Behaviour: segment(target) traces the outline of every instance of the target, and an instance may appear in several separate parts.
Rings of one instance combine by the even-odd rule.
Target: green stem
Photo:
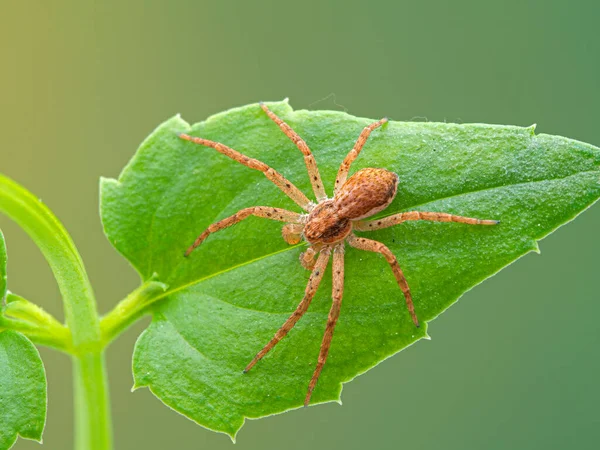
[[[34,342],[50,346],[62,351],[72,353],[71,344],[72,339],[68,328],[61,324],[51,315],[35,304],[17,295],[8,292],[6,296],[6,304],[0,316],[0,324],[2,324],[7,328],[11,328],[24,334]]]
[[[16,320],[0,315],[0,331],[9,330],[17,331],[28,337],[33,342],[40,345],[43,345],[71,354],[72,352],[68,330],[65,327],[63,332],[56,333],[54,332],[59,330],[54,330],[51,332],[36,325],[20,320]]]
[[[0,175],[0,210],[10,217],[26,231],[40,249],[53,271],[63,298],[66,322],[71,334],[74,363],[75,387],[76,447],[79,450],[108,450],[112,448],[107,382],[104,365],[103,346],[94,295],[80,256],[72,240],[62,225],[49,209],[38,199],[12,180]]]
[[[111,311],[102,318],[100,323],[103,343],[107,345],[113,340],[132,323],[138,319],[147,311],[147,307],[153,303],[157,298],[167,290],[168,286],[163,283],[155,281],[152,279],[143,284],[131,293],[114,307]]]
[[[75,449],[110,449],[112,446],[110,429],[111,429],[105,366],[104,352],[97,352],[73,357],[73,363],[75,406],[77,413],[75,417]]]

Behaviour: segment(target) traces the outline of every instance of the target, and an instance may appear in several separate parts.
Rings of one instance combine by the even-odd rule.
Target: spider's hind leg
[[[272,120],[278,125],[283,132],[298,148],[302,152],[304,156],[305,163],[314,192],[318,202],[324,201],[327,197],[315,159],[310,149],[304,140],[285,122],[270,110],[264,103],[260,102],[260,106],[267,115]]]
[[[354,229],[361,231],[372,231],[390,227],[406,221],[420,221],[447,222],[453,222],[474,225],[497,225],[501,222],[498,220],[490,220],[461,216],[440,212],[431,212],[411,211],[396,214],[380,219],[365,221],[358,221],[354,222]]]
[[[336,179],[334,189],[334,196],[341,189],[345,182],[352,163],[358,156],[372,131],[389,121],[386,117],[369,125],[362,130],[352,150],[351,149],[340,166]]]
[[[178,136],[184,140],[192,142],[199,145],[210,147],[216,150],[220,153],[245,166],[257,170],[261,172],[284,193],[304,210],[310,211],[315,205],[292,183],[275,170],[263,162],[245,155],[221,143],[182,133]]]

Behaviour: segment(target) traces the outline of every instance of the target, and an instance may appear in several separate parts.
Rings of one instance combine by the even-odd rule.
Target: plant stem
[[[94,352],[73,357],[74,390],[75,417],[75,449],[103,450],[111,448],[110,417],[110,409],[107,390],[104,352]]]
[[[37,198],[12,180],[0,175],[0,211],[5,213],[24,229],[40,249],[51,267],[62,295],[66,321],[71,334],[74,364],[76,446],[77,450],[108,450],[112,448],[107,382],[104,366],[103,346],[94,296],[81,258],[71,238],[62,225],[49,209]]]
[[[13,319],[0,315],[0,332],[4,330],[11,330],[19,332],[24,335],[35,344],[44,345],[69,354],[72,353],[70,337],[67,329],[63,326],[63,330],[52,330],[52,332],[39,327],[36,325],[20,320]]]
[[[147,311],[147,307],[150,305],[166,291],[168,287],[166,284],[150,279],[128,295],[125,299],[120,302],[107,314],[103,317],[100,322],[103,344],[107,345],[132,323]]]
[[[6,304],[0,313],[0,326],[13,329],[22,333],[35,343],[49,346],[68,353],[73,353],[71,346],[72,340],[69,329],[59,322],[50,314],[37,305],[15,294],[8,292],[6,296]]]

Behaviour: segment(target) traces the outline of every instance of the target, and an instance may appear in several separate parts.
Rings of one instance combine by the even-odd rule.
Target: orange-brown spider
[[[494,225],[500,222],[493,220],[483,220],[444,213],[415,211],[400,213],[373,221],[362,220],[386,208],[393,200],[397,191],[398,175],[385,169],[371,168],[361,169],[347,179],[351,164],[357,157],[372,131],[387,122],[387,117],[373,123],[362,130],[353,148],[342,162],[336,178],[333,198],[327,198],[315,160],[306,142],[265,105],[260,103],[262,109],[296,145],[303,154],[317,202],[313,203],[293,184],[276,171],[261,161],[248,157],[220,143],[180,133],[182,139],[213,148],[219,152],[248,167],[260,171],[308,214],[301,214],[279,208],[256,206],[240,210],[235,214],[210,225],[185,252],[186,257],[205,240],[210,234],[235,224],[252,215],[287,223],[282,228],[282,236],[288,244],[297,244],[303,239],[311,245],[300,256],[300,261],[305,268],[312,271],[304,296],[298,307],[264,347],[244,369],[245,374],[281,340],[285,337],[307,310],[318,288],[333,251],[333,275],[332,302],[317,364],[310,382],[304,404],[307,406],[327,358],[335,326],[340,313],[344,283],[344,247],[346,242],[352,247],[382,254],[389,264],[404,295],[407,307],[415,326],[419,326],[408,284],[394,255],[383,243],[356,236],[352,230],[369,231],[390,227],[405,221],[420,220],[486,225]]]

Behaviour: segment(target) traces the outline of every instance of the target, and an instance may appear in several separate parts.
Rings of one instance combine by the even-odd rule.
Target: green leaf
[[[0,336],[0,450],[8,449],[15,443],[18,434],[24,438],[31,439],[41,442],[46,416],[46,379],[43,364],[37,349],[26,337],[17,332],[11,331],[1,331]]]
[[[4,300],[7,290],[7,256],[5,243],[3,235],[0,229],[0,300]]]
[[[35,346],[24,336],[18,332],[2,329],[2,314],[5,307],[4,303],[7,292],[7,254],[3,235],[0,230],[0,298],[2,302],[0,313],[0,450],[10,449],[19,435],[24,438],[36,440],[41,442],[46,416],[46,381],[45,372],[41,358]]]
[[[191,127],[178,116],[164,123],[147,138],[118,180],[102,180],[102,218],[108,238],[147,281],[153,276],[170,287],[158,297],[167,300],[155,304],[153,322],[137,341],[134,357],[135,387],[148,386],[161,401],[203,426],[234,436],[246,418],[258,418],[301,406],[314,369],[331,301],[330,268],[307,314],[281,343],[246,375],[241,371],[286,319],[302,297],[309,274],[297,261],[305,245],[288,246],[281,238],[281,224],[254,217],[212,236],[187,259],[182,256],[185,250],[209,224],[248,206],[267,205],[298,211],[298,207],[256,171],[244,167],[211,149],[179,140],[178,131],[222,142],[275,168],[310,196],[310,185],[300,152],[256,104],[221,113]],[[403,297],[385,260],[378,255],[347,248],[344,302],[329,356],[311,402],[339,401],[343,384],[428,334],[426,325],[475,285],[528,252],[538,250],[536,242],[590,206],[600,195],[600,149],[562,137],[535,135],[533,127],[392,122],[373,133],[351,170],[380,166],[400,174],[397,198],[379,217],[409,210],[441,211],[485,219],[499,219],[502,223],[494,228],[453,223],[411,222],[365,235],[386,243],[397,256],[413,292],[416,310],[423,326],[417,330],[412,324]],[[338,167],[364,126],[373,121],[330,111],[295,111],[285,102],[270,106],[307,141],[314,153],[330,196]]]

